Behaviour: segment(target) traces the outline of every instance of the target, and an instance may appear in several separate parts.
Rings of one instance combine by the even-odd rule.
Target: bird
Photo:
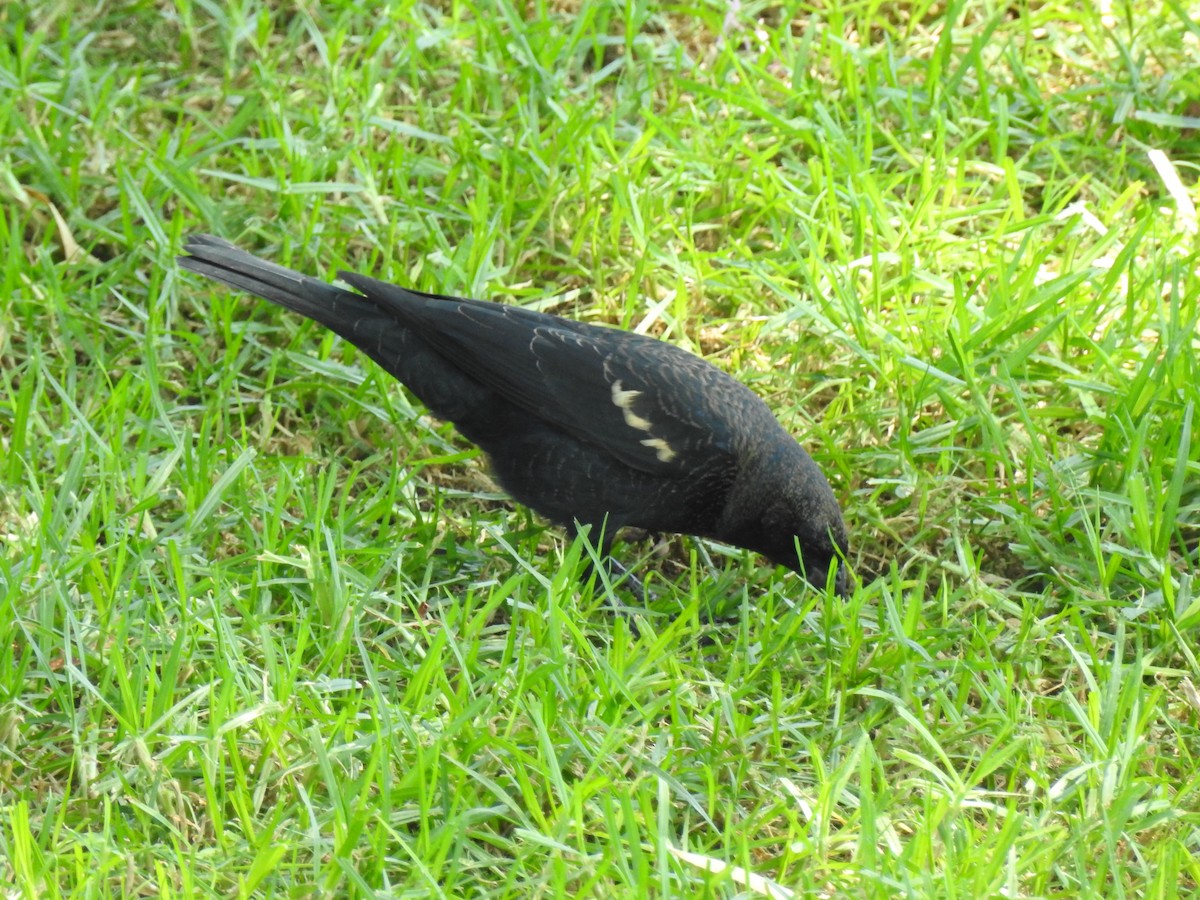
[[[484,452],[500,485],[515,499],[573,535],[589,534],[605,563],[625,571],[610,555],[617,533],[628,526],[654,533],[684,533],[747,549],[802,576],[815,588],[846,596],[848,537],[839,503],[823,471],[756,393],[702,358],[665,341],[608,326],[590,324],[513,305],[423,292],[343,270],[336,275],[350,290],[267,261],[213,235],[196,234],[186,238],[179,266],[308,317],[353,344],[408,388],[424,406]]]

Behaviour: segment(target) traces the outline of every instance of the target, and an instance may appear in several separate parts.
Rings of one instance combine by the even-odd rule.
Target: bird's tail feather
[[[452,363],[445,360],[398,319],[395,310],[358,293],[346,290],[256,257],[217,237],[197,235],[188,238],[183,246],[188,254],[177,259],[182,267],[273,302],[320,323],[359,348],[412,390],[436,415],[457,422],[465,421],[476,425],[459,428],[469,437],[482,435],[495,415],[496,402],[493,394],[473,382]]]
[[[379,308],[367,298],[257,257],[220,238],[209,235],[193,235],[186,239],[184,249],[189,255],[178,257],[178,263],[184,268],[214,279],[231,287],[259,296],[312,319],[354,341],[354,322],[363,317],[373,317],[379,314]]]

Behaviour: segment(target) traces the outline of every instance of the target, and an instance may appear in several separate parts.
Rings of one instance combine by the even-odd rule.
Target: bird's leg
[[[643,606],[647,605],[648,597],[645,587],[641,580],[622,564],[611,557],[605,557],[604,565],[608,571],[610,580],[614,587],[620,585],[634,595]]]
[[[583,537],[586,545],[587,556],[584,567],[580,575],[581,582],[586,582],[594,575],[598,575],[596,563],[600,563],[606,571],[608,582],[614,587],[622,587],[634,595],[644,607],[647,601],[646,589],[639,578],[611,556],[611,551],[617,529],[609,530],[602,525],[598,529],[589,524],[575,522],[569,530],[573,537]],[[599,546],[592,542],[591,537],[595,532],[600,534]]]

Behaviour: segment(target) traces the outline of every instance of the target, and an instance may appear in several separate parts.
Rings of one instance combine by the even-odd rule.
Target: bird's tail
[[[271,301],[314,320],[356,343],[360,340],[353,323],[364,317],[373,318],[380,315],[379,308],[367,298],[271,262],[260,259],[220,238],[202,234],[188,237],[183,246],[188,255],[178,257],[177,262],[184,268]]]
[[[408,387],[439,417],[458,423],[461,431],[475,441],[496,428],[493,419],[505,425],[504,408],[491,393],[439,354],[398,318],[394,298],[390,306],[256,257],[217,237],[197,235],[188,238],[183,246],[188,255],[177,258],[182,267],[273,302],[312,319],[355,345]],[[369,279],[356,279],[356,284],[369,283]]]

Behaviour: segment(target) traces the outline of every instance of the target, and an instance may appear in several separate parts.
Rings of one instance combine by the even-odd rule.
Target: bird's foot
[[[589,561],[581,573],[580,581],[585,584],[596,576],[595,587],[604,591],[608,605],[617,613],[626,619],[635,635],[638,631],[633,616],[646,613],[649,595],[642,581],[622,564],[610,557],[606,557],[597,567],[595,561]],[[629,606],[621,602],[622,598],[631,594],[637,605]]]
[[[615,589],[622,589],[634,595],[642,607],[646,607],[648,600],[648,595],[645,587],[641,580],[626,567],[610,557],[605,563],[609,576],[611,585]]]

